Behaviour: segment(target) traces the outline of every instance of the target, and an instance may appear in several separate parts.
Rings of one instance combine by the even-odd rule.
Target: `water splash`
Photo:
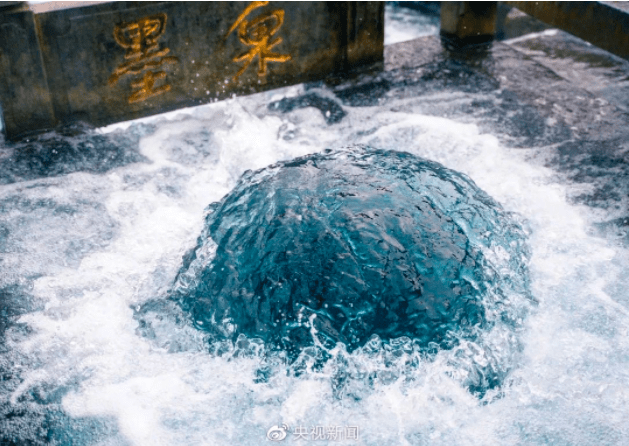
[[[513,134],[496,116],[510,116],[520,129],[544,123],[526,114],[508,115],[522,104],[516,102],[504,109],[504,96],[500,91],[454,89],[392,85],[375,106],[359,107],[343,101],[344,119],[329,126],[320,110],[311,107],[272,111],[268,104],[312,92],[334,99],[334,93],[324,88],[292,87],[152,118],[152,129],[127,128],[126,133],[140,135],[138,150],[125,146],[124,153],[147,160],[100,170],[77,170],[70,162],[46,177],[0,185],[2,266],[0,275],[4,296],[33,299],[33,307],[12,309],[0,359],[3,383],[0,387],[0,438],[9,444],[160,445],[185,444],[260,445],[271,427],[285,424],[291,428],[284,442],[296,444],[294,429],[300,426],[360,426],[360,440],[344,443],[369,445],[594,444],[627,444],[629,321],[627,290],[629,258],[617,239],[604,240],[589,233],[591,221],[609,221],[607,209],[598,214],[565,198],[583,192],[584,187],[559,178],[544,164],[553,150],[551,124],[526,145],[504,136]],[[203,208],[232,191],[243,171],[352,143],[410,152],[466,174],[507,209],[525,217],[531,254],[530,271],[532,294],[541,302],[517,330],[499,322],[473,342],[461,341],[456,348],[418,351],[402,337],[397,344],[374,338],[352,352],[330,349],[331,358],[318,367],[316,351],[307,351],[289,366],[268,356],[252,338],[213,344],[222,351],[208,351],[207,334],[191,326],[176,302],[161,300],[173,308],[152,311],[153,338],[137,336],[133,309],[155,296],[166,296],[181,265],[181,258],[202,231]],[[464,384],[484,371],[469,366],[477,355],[480,364],[512,367],[501,385],[477,399]],[[72,240],[85,241],[84,249],[73,249]],[[522,343],[522,351],[510,348],[513,339]],[[542,90],[545,79],[529,79]]]
[[[321,365],[333,356],[339,361],[339,352],[364,347],[374,351],[403,345],[418,361],[441,348],[456,349],[455,361],[462,382],[481,393],[501,382],[511,365],[503,359],[519,347],[512,331],[520,325],[529,307],[527,253],[524,234],[516,219],[466,177],[436,163],[406,153],[355,147],[302,157],[245,174],[234,190],[218,203],[211,204],[197,247],[187,254],[170,296],[189,314],[196,328],[208,333],[213,350],[233,353],[241,345],[256,346],[261,342],[271,350],[279,349],[302,366],[293,364],[294,371],[308,363]],[[138,313],[145,333],[154,336],[163,318],[156,319],[151,313],[175,314],[171,304],[150,302]],[[502,359],[493,347],[502,343]]]

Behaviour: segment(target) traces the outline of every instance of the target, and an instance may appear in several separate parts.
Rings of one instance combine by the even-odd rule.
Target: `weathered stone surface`
[[[0,16],[0,102],[4,111],[5,133],[11,140],[61,125],[82,122],[97,126],[210,102],[231,97],[344,74],[358,67],[380,63],[383,57],[384,9],[382,2],[106,2],[94,4],[84,3],[79,7],[70,2],[36,4],[4,12]]]

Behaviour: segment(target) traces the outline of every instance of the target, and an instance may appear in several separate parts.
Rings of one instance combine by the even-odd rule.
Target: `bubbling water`
[[[273,426],[288,426],[286,444],[306,442],[294,435],[298,427],[360,426],[359,440],[338,441],[353,445],[627,444],[629,321],[626,292],[629,264],[625,248],[589,233],[593,212],[565,199],[583,186],[560,182],[544,164],[551,147],[513,149],[496,128],[483,128],[483,110],[458,113],[463,106],[477,100],[500,105],[498,94],[430,91],[415,95],[411,86],[384,96],[378,106],[343,106],[346,117],[329,125],[321,111],[310,107],[285,112],[269,109],[270,102],[312,93],[334,98],[329,89],[298,86],[174,113],[131,125],[123,134],[139,138],[137,148],[121,145],[122,158],[105,169],[78,171],[66,160],[59,175],[0,185],[0,246],[3,250],[0,299],[28,297],[40,306],[21,314],[6,331],[6,352],[0,353],[0,439],[14,444],[157,445],[188,444],[259,445]],[[340,344],[328,350],[305,347],[291,364],[251,336],[209,343],[209,333],[195,328],[177,302],[166,298],[181,267],[181,259],[202,232],[204,209],[233,190],[243,172],[335,147],[357,144],[406,151],[464,173],[508,210],[522,216],[530,252],[531,293],[540,303],[520,322],[531,302],[506,293],[503,303],[516,320],[504,322],[498,313],[484,313],[495,323],[470,338],[461,338],[453,348],[422,349],[407,336],[390,340],[374,337],[350,353]],[[467,391],[496,369],[505,379],[481,398]],[[499,249],[482,251],[486,262],[504,266],[503,252]],[[510,267],[496,269],[508,281]],[[215,255],[209,243],[203,256]],[[88,134],[80,141],[93,143]]]
[[[235,188],[219,202],[210,204],[198,245],[186,255],[170,296],[189,315],[195,328],[208,333],[211,346],[228,340],[242,348],[269,349],[293,361],[302,353],[325,361],[333,350],[382,349],[382,345],[423,354],[443,348],[451,349],[464,343],[476,346],[462,355],[472,378],[465,383],[481,393],[501,382],[511,365],[496,357],[491,341],[477,344],[480,332],[504,332],[500,339],[509,339],[507,353],[519,347],[512,330],[521,324],[529,304],[526,239],[518,221],[465,176],[436,163],[405,153],[358,146],[305,156],[245,174]],[[151,301],[138,313],[146,334],[151,322],[144,316],[158,309],[173,314],[173,307]]]

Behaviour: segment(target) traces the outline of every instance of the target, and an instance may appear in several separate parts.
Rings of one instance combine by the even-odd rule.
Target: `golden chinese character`
[[[246,62],[233,78],[235,81],[247,68],[256,56],[259,56],[258,72],[258,76],[265,76],[267,73],[267,62],[285,62],[291,59],[290,55],[272,53],[271,49],[282,42],[282,38],[278,37],[271,41],[272,36],[277,33],[283,23],[285,12],[280,9],[274,10],[263,14],[250,21],[245,18],[255,9],[267,5],[269,1],[254,1],[241,13],[228,32],[226,38],[237,28],[238,30],[237,34],[240,41],[244,44],[251,47],[248,51],[232,59],[235,62]]]
[[[140,80],[132,83],[131,87],[137,89],[128,99],[129,103],[139,102],[170,90],[172,86],[165,84],[155,89],[155,79],[164,79],[167,74],[163,71],[151,71],[165,64],[177,63],[178,58],[166,55],[171,51],[167,48],[160,50],[157,41],[164,33],[167,17],[163,12],[151,16],[145,17],[133,22],[127,22],[116,26],[114,30],[114,37],[117,43],[126,50],[125,59],[128,60],[116,68],[109,79],[109,86],[115,85],[125,74],[137,75],[145,72]]]
[[[157,88],[154,88],[155,79],[161,79],[165,78],[166,74],[165,72],[161,71],[154,73],[150,71],[147,71],[140,80],[131,84],[133,88],[140,88],[129,97],[129,103],[132,103],[142,101],[152,96],[154,96],[170,90],[171,86],[167,84]]]

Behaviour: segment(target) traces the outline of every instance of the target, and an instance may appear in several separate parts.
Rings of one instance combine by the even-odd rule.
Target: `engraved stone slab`
[[[42,95],[50,95],[52,116],[49,120],[19,125],[17,117],[24,107],[38,109],[44,102],[16,94],[15,84],[26,83],[26,91],[34,81],[16,76],[16,57],[2,59],[2,103],[7,136],[13,138],[55,126],[81,121],[96,125],[103,125],[230,97],[323,78],[333,73],[339,74],[356,67],[381,61],[383,56],[383,6],[381,2],[253,2],[107,2],[63,9],[48,5],[34,5],[20,14],[31,14],[38,41],[29,40],[29,52],[42,57],[31,57],[27,65],[41,72]],[[0,15],[0,29],[12,20],[18,12],[12,11]],[[12,39],[2,39],[2,54],[9,51]]]

